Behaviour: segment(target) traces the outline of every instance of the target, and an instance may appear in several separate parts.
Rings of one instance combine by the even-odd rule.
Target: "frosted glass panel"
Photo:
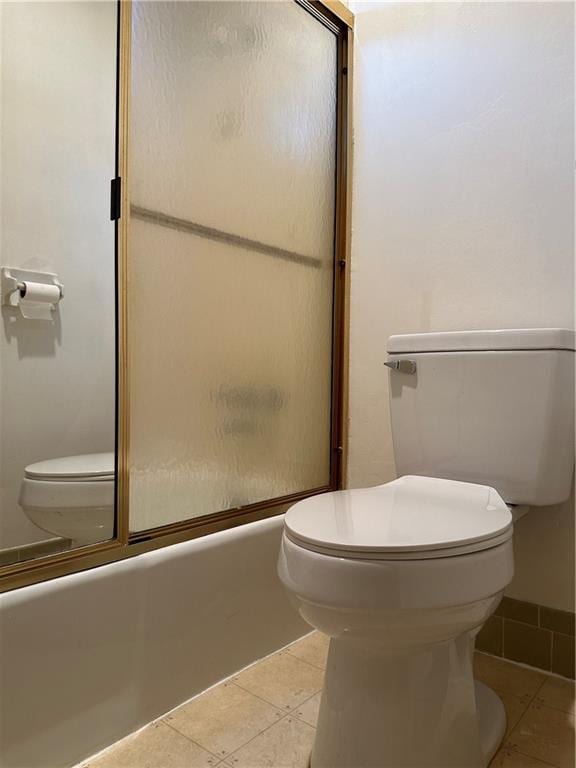
[[[135,531],[197,517],[327,485],[330,479],[330,439],[336,107],[336,36],[294,2],[135,2],[133,16],[130,261],[131,407],[131,529]]]

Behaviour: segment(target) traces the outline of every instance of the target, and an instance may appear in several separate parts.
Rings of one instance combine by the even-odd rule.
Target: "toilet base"
[[[507,719],[503,703],[497,694],[483,683],[476,681],[475,683],[481,747],[486,766],[489,764],[503,741],[506,729]]]
[[[504,708],[498,696],[483,684],[474,682],[472,667],[473,633],[466,633],[451,640],[408,650],[383,648],[354,638],[335,638],[331,640],[316,736],[310,762],[311,768],[455,768],[486,768],[503,738],[506,724]]]
[[[33,507],[27,506],[22,508],[29,520],[42,530],[48,533],[71,541],[71,549],[87,546],[109,540],[114,537],[114,510],[112,506],[100,507]]]

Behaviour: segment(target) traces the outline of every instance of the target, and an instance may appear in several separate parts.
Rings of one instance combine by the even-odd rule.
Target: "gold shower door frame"
[[[128,240],[130,198],[128,177],[131,44],[131,0],[118,0],[118,44],[117,175],[121,180],[121,214],[116,224],[117,296],[117,357],[116,516],[115,539],[39,559],[0,568],[0,593],[130,557],[148,551],[282,513],[296,500],[342,487],[346,472],[348,330],[350,181],[352,57],[353,14],[338,0],[294,0],[337,36],[336,192],[334,266],[330,483],[325,486],[208,515],[130,534],[129,527],[130,388],[129,343],[130,310],[127,290],[129,275]]]

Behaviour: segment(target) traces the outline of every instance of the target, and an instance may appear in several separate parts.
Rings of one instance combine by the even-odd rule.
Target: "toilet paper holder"
[[[31,301],[45,301],[46,305],[52,311],[64,296],[64,286],[59,280],[57,274],[9,267],[0,267],[0,289],[2,296],[2,305],[17,308],[22,300],[26,300],[29,286],[33,285],[58,288],[58,294],[51,292],[55,295],[45,299],[30,298]]]

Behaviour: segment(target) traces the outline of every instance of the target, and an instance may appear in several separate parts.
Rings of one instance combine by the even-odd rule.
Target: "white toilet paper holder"
[[[0,289],[2,296],[2,305],[17,308],[21,300],[26,298],[27,283],[36,283],[47,286],[56,286],[59,290],[59,296],[55,302],[50,302],[50,308],[55,309],[57,304],[64,296],[64,286],[59,280],[57,275],[53,273],[7,267],[0,267]]]

